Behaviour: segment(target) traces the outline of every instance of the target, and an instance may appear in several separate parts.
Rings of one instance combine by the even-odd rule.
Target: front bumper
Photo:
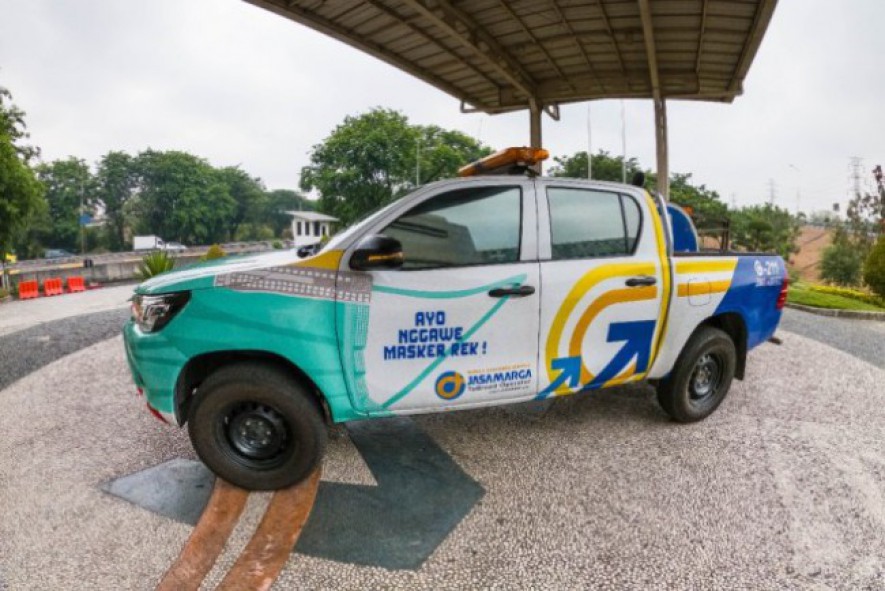
[[[133,379],[140,393],[144,395],[146,403],[153,414],[173,425],[181,425],[175,406],[175,385],[179,375],[187,360],[185,356],[167,341],[162,333],[143,333],[131,319],[125,326],[123,332],[126,357]]]

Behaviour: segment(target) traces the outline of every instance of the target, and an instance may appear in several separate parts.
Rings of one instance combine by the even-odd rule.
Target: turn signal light
[[[496,173],[515,166],[524,167],[533,166],[549,157],[549,153],[546,149],[530,147],[512,147],[504,149],[463,167],[458,170],[458,175],[462,177]]]

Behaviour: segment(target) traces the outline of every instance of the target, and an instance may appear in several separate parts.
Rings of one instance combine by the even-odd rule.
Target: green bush
[[[863,274],[864,282],[880,297],[885,299],[885,235],[880,235],[875,246],[870,253],[864,265]]]
[[[826,248],[823,252],[821,263],[821,278],[826,281],[843,286],[857,285],[860,280],[862,261],[861,256],[856,248],[846,242],[839,241]]]
[[[1,300],[11,294],[5,289],[3,288],[0,288],[0,300]]]
[[[207,252],[201,258],[202,261],[208,261],[223,258],[227,255],[220,245],[216,244],[212,244],[209,248]]]
[[[856,289],[835,286],[819,285],[809,284],[806,288],[814,292],[845,297],[880,307],[885,307],[885,299],[870,293]]]
[[[272,248],[275,249],[280,250],[278,249],[283,249],[283,243],[279,240],[274,240],[272,243]]]
[[[136,276],[145,281],[150,278],[172,270],[174,266],[175,259],[165,251],[155,251],[145,256],[144,256],[136,271]]]

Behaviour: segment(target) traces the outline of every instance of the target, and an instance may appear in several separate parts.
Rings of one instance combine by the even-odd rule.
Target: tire
[[[700,326],[691,337],[681,353],[671,374],[660,382],[657,388],[657,395],[659,403],[666,413],[675,420],[684,423],[700,421],[714,412],[724,399],[728,392],[735,373],[737,358],[735,345],[730,336],[721,330],[710,326]]]
[[[220,369],[210,375],[198,389],[189,411],[188,426],[191,442],[201,460],[218,476],[237,486],[250,490],[273,490],[288,487],[305,479],[319,463],[324,455],[327,433],[320,411],[312,394],[294,379],[271,367],[258,363],[240,363]]]

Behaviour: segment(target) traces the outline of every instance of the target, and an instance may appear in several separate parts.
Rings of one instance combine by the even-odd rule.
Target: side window
[[[383,233],[400,241],[403,247],[405,269],[422,269],[444,267],[518,262],[519,258],[521,219],[521,191],[519,187],[477,187],[458,190],[436,196],[412,209],[385,228]]]
[[[632,253],[638,240],[641,222],[641,214],[638,206],[632,198],[615,193],[582,189],[550,187],[547,191],[551,228],[551,247],[553,260],[628,255]]]
[[[631,253],[635,250],[639,237],[641,225],[641,214],[638,203],[633,199],[627,196],[621,195],[625,224],[627,244],[627,253]]]

